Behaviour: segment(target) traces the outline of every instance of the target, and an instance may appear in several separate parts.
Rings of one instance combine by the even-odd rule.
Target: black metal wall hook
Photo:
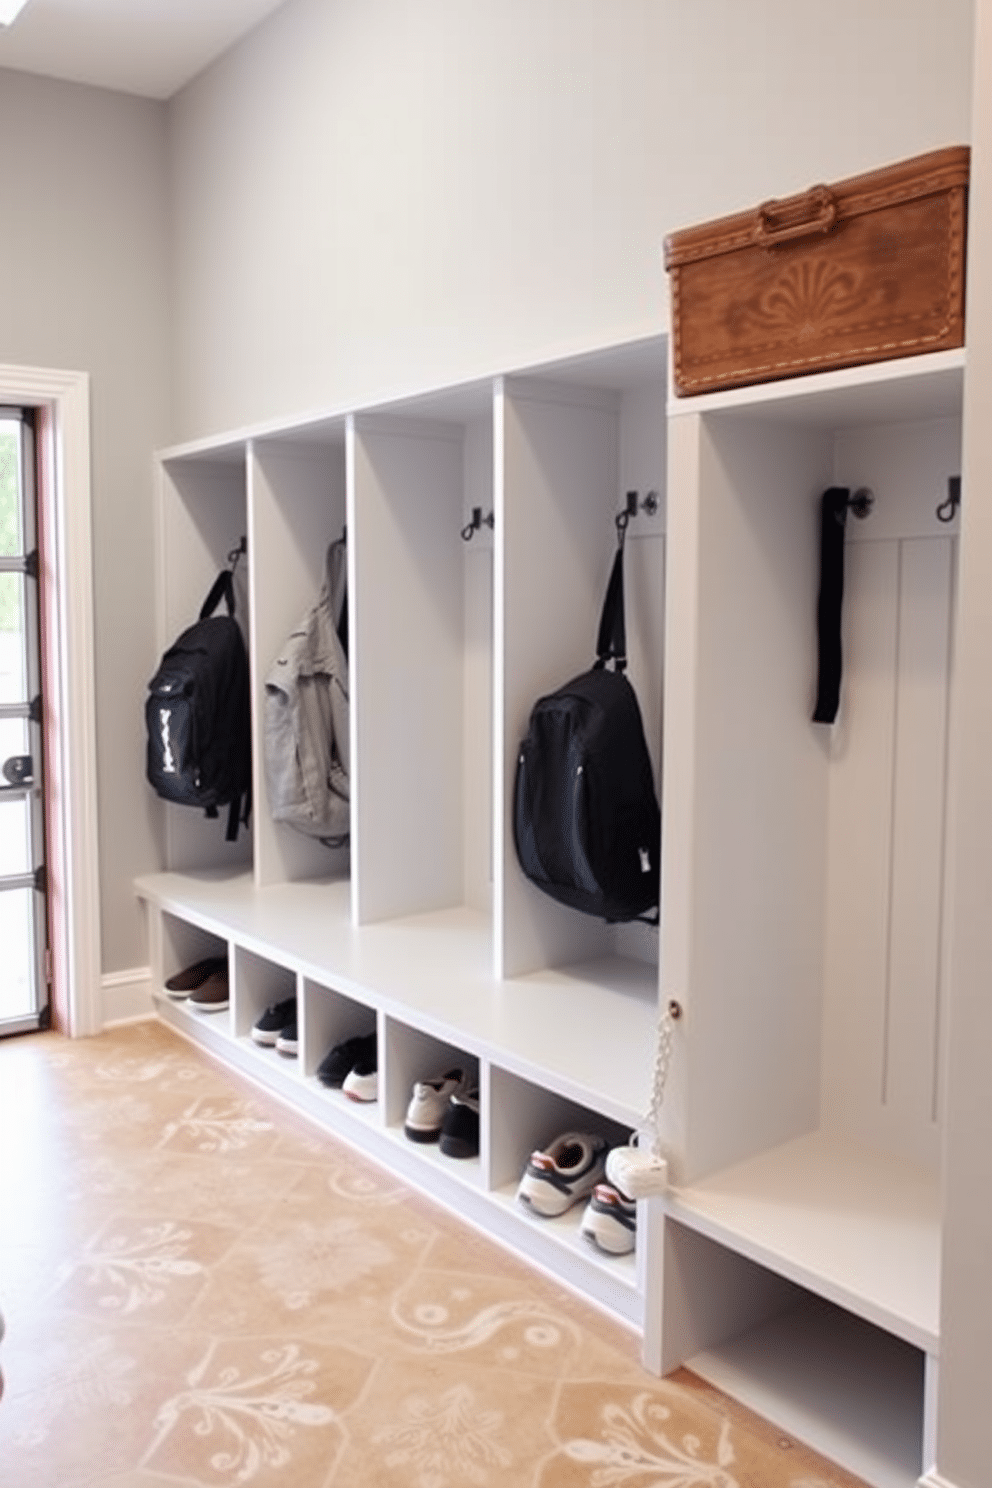
[[[936,518],[943,523],[948,523],[954,520],[961,503],[961,475],[947,477],[948,494],[945,500],[936,507]]]
[[[875,503],[874,493],[867,487],[861,487],[856,489],[848,499],[848,509],[858,520],[863,520],[870,516]]]
[[[243,534],[238,545],[228,552],[227,557],[227,561],[230,566],[232,574],[236,571],[237,566],[242,556],[246,555],[247,551],[247,538]]]
[[[470,541],[476,531],[480,530],[483,524],[494,530],[495,516],[493,510],[484,516],[481,507],[473,507],[470,520],[461,530],[461,537],[463,541]]]

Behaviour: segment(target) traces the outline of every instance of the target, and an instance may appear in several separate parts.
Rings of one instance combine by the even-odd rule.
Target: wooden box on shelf
[[[671,275],[674,385],[679,396],[960,346],[964,340],[964,260],[969,150],[963,146],[940,150],[730,216],[672,233],[665,241],[665,265]]]

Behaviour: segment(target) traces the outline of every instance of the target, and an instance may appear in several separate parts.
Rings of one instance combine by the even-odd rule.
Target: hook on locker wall
[[[659,506],[658,492],[652,488],[642,499],[638,491],[632,489],[626,493],[626,505],[615,517],[615,523],[619,545],[623,545],[629,521],[641,512],[653,517],[657,513]]]
[[[961,504],[961,475],[949,476],[947,483],[948,495],[936,508],[936,516],[939,521],[946,523],[953,521]]]
[[[470,520],[461,530],[462,541],[470,541],[474,534],[484,525],[492,529],[494,528],[495,518],[493,510],[484,516],[481,507],[473,507]]]

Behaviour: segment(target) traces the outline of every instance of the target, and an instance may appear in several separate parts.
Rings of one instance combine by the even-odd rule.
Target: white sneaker
[[[443,1074],[415,1084],[407,1110],[403,1131],[409,1140],[422,1143],[431,1143],[439,1140],[451,1097],[455,1095],[468,1095],[474,1083],[467,1071],[460,1067],[455,1067]]]
[[[344,1094],[353,1100],[363,1102],[373,1102],[377,1100],[378,1093],[377,1043],[374,1036],[363,1045],[351,1069],[345,1077],[341,1087]]]
[[[517,1198],[537,1213],[548,1218],[558,1216],[589,1195],[604,1176],[608,1145],[601,1136],[584,1133],[569,1132],[560,1136],[545,1150],[532,1153],[518,1187]]]
[[[600,1249],[612,1255],[626,1254],[634,1250],[636,1238],[636,1203],[610,1183],[596,1184],[582,1217],[581,1234]]]

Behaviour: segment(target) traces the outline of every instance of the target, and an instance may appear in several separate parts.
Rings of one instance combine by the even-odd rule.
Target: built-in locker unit
[[[621,512],[631,509],[626,544],[628,652],[661,791],[664,665],[666,344],[655,338],[375,407],[350,409],[167,452],[159,459],[163,645],[200,593],[182,553],[187,544],[206,583],[242,532],[247,538],[248,629],[253,689],[254,804],[250,831],[237,851],[200,819],[170,827],[166,871],[140,879],[137,889],[148,908],[156,1006],[165,1020],[638,1329],[643,1326],[644,1236],[633,1255],[607,1256],[580,1236],[581,1203],[557,1219],[540,1219],[515,1199],[529,1154],[569,1129],[597,1132],[613,1146],[625,1142],[649,1103],[658,997],[658,928],[604,925],[563,909],[525,880],[517,864],[510,823],[517,749],[536,697],[590,666]],[[327,544],[345,533],[347,542],[351,825],[349,848],[331,850],[271,821],[263,763],[264,680],[288,633],[317,596]],[[458,1065],[479,1081],[479,1156],[456,1160],[403,1134],[413,1083]],[[316,1071],[336,1043],[376,1033],[378,1097],[363,1103],[321,1083]],[[165,981],[200,954],[229,956],[230,1007],[207,1014],[165,994]],[[295,998],[298,1032],[295,1059],[251,1039],[252,1025],[267,1005]]]
[[[166,452],[158,462],[162,639],[187,622],[233,542],[246,534],[256,791],[251,829],[233,850],[217,826],[170,807],[166,872],[143,877],[158,1011],[165,1020],[642,1332],[645,1364],[663,1374],[685,1363],[880,1488],[909,1488],[932,1461],[939,1342],[940,1152],[944,1031],[946,785],[958,521],[949,481],[960,474],[963,350],[666,402],[666,341],[657,337],[398,401]],[[516,755],[534,700],[590,666],[620,511],[626,510],[627,645],[662,803],[660,926],[609,926],[565,910],[523,878],[512,841]],[[316,595],[327,543],[347,530],[352,791],[350,851],[298,841],[268,818],[260,761],[263,679],[287,630]],[[639,1203],[636,1253],[609,1258],[581,1238],[581,1204],[555,1221],[535,1218],[514,1197],[529,1152],[576,1126],[622,1144],[651,1104],[659,1007],[680,1003],[660,1121],[671,1187]],[[841,707],[834,724],[814,724],[820,496],[831,485],[872,493],[846,520]],[[457,1063],[479,1079],[479,1157],[456,1161],[402,1134],[412,1082]],[[378,1098],[362,1105],[316,1079],[321,1059],[338,1041],[377,1033]],[[231,1007],[203,1015],[164,995],[168,976],[209,953],[229,956]],[[295,1060],[254,1044],[250,1025],[267,1003],[295,996],[300,1034]]]

